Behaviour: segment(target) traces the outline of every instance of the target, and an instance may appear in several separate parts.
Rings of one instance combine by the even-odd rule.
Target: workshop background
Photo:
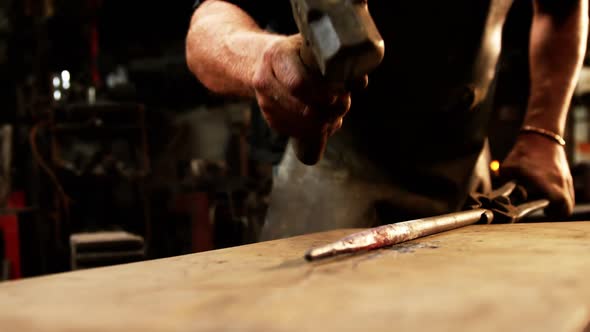
[[[184,56],[184,44],[194,0],[171,1],[57,0],[0,0],[0,218],[0,281],[86,268],[180,255],[254,242],[264,219],[272,178],[273,167],[280,159],[285,140],[268,131],[252,101],[226,99],[210,94],[188,71]],[[496,110],[491,125],[492,159],[502,160],[514,140],[526,103],[526,96],[516,88],[528,85],[527,56],[528,28],[530,21],[530,1],[517,0],[505,27],[504,49],[499,65],[493,104]],[[590,129],[589,124],[590,88],[585,68],[573,103],[566,135],[570,160],[575,177],[578,204],[590,202]]]

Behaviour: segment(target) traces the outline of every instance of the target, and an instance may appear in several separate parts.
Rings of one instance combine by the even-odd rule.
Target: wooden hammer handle
[[[303,163],[307,165],[315,165],[322,157],[326,147],[328,138],[328,131],[320,133],[317,133],[306,136],[294,138],[294,148],[297,158]],[[305,41],[300,51],[300,56],[303,63],[310,71],[320,73],[320,71],[310,47]]]
[[[316,136],[309,136],[301,138],[294,138],[294,150],[297,157],[301,162],[307,165],[315,165],[322,157],[326,147],[328,137],[327,133],[321,133]]]

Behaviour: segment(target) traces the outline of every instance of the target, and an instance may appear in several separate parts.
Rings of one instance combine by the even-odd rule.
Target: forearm
[[[226,95],[253,97],[252,79],[256,64],[264,50],[275,40],[280,37],[262,30],[250,16],[235,5],[223,1],[207,0],[193,14],[186,42],[186,57],[189,68],[202,84],[213,92]]]
[[[549,5],[544,5],[543,2],[551,2],[536,0],[535,9],[531,32],[530,45],[530,65],[531,87],[527,113],[524,120],[524,124],[543,128],[554,132],[563,135],[570,103],[586,49],[588,16],[587,0],[558,1],[562,4],[569,2],[570,4],[557,10],[551,7],[556,7],[555,2]]]

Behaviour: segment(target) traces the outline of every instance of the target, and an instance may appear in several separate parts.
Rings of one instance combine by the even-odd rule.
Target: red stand
[[[0,215],[0,229],[2,230],[5,247],[5,252],[6,258],[10,263],[11,268],[10,277],[12,279],[17,279],[21,278],[21,270],[20,247],[18,216],[16,212],[13,213]],[[17,210],[25,207],[25,197],[24,192],[13,192],[10,196],[8,201],[7,208]]]
[[[211,250],[214,248],[213,239],[213,228],[209,219],[209,201],[208,194],[204,192],[195,192],[191,193],[185,193],[176,198],[174,209],[177,212],[186,213],[190,216],[192,229],[191,239],[192,239],[192,252],[201,252]]]

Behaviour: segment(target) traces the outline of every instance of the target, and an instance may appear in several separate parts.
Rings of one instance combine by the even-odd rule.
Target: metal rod
[[[356,252],[384,247],[400,243],[422,237],[458,228],[477,223],[484,218],[484,223],[490,223],[493,219],[493,213],[491,210],[479,208],[460,212],[451,213],[439,216],[413,220],[381,226],[353,234],[331,243],[311,249],[305,254],[305,258],[309,261],[330,257],[340,254]]]

